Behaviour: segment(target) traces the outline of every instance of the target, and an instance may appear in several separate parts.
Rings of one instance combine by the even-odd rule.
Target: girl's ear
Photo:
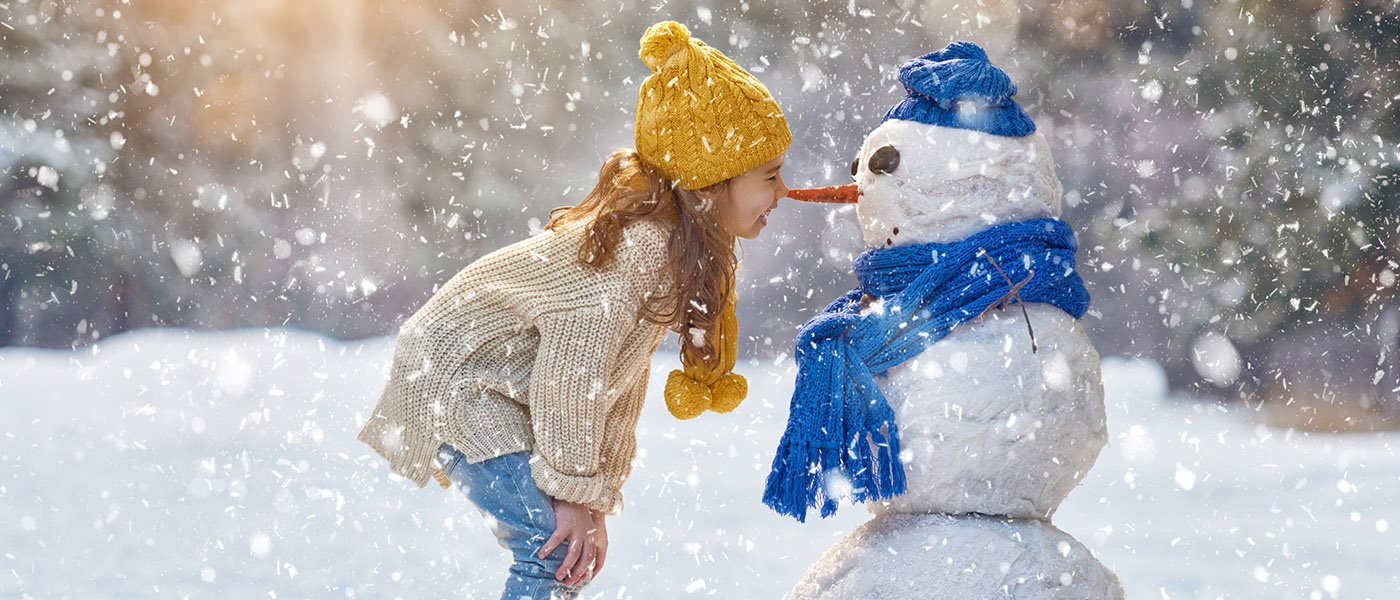
[[[712,202],[719,197],[721,190],[718,186],[712,186],[711,187],[696,189],[692,191],[698,198],[704,201]]]
[[[731,179],[705,187],[693,190],[693,192],[699,199],[708,203],[712,203],[720,199],[729,191]]]

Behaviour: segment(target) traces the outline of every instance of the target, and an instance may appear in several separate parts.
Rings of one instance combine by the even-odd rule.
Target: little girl
[[[555,209],[545,232],[482,257],[459,272],[400,328],[388,383],[358,437],[387,459],[391,470],[423,488],[432,476],[444,487],[455,484],[487,518],[500,544],[514,555],[502,598],[571,598],[604,567],[608,542],[603,518],[622,509],[621,490],[636,452],[635,432],[653,356],[667,328],[680,332],[682,369],[671,373],[665,392],[667,406],[676,417],[691,418],[706,410],[731,411],[746,394],[746,382],[733,372],[737,336],[734,314],[735,237],[754,239],[766,224],[768,213],[787,192],[779,172],[792,137],[784,116],[768,90],[752,75],[671,20],[649,27],[641,41],[640,58],[654,71],[641,85],[635,115],[635,150],[616,150],[602,164],[597,184],[580,205]]]

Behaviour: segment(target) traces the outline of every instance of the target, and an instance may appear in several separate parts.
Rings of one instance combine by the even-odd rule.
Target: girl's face
[[[731,179],[726,187],[716,195],[701,195],[713,200],[716,220],[721,229],[734,236],[753,240],[766,225],[768,214],[788,192],[780,173],[786,155],[780,155],[772,160]]]

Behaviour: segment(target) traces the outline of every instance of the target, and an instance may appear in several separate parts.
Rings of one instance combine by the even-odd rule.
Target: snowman
[[[802,521],[810,507],[832,515],[842,497],[864,502],[875,516],[827,551],[797,583],[793,598],[955,598],[1090,599],[1123,597],[1117,578],[1080,543],[1049,522],[1056,509],[1092,466],[1107,439],[1099,356],[1077,320],[1088,310],[1089,297],[1075,268],[1076,243],[1071,229],[1060,219],[1061,191],[1047,141],[1013,99],[1017,88],[976,44],[959,42],[903,64],[898,75],[908,94],[867,137],[852,167],[853,185],[792,191],[794,199],[854,203],[867,249],[853,265],[861,286],[836,300],[800,330],[796,347],[798,374],[788,425],[776,454],[763,499],[771,508]]]

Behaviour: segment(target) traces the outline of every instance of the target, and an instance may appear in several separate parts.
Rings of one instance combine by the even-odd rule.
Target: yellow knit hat
[[[763,84],[716,49],[690,36],[689,29],[674,21],[665,21],[651,26],[642,37],[639,57],[654,71],[642,83],[637,102],[634,133],[637,151],[643,160],[686,189],[699,189],[731,178],[774,159],[787,150],[792,138],[787,122],[775,100]]]
[[[673,371],[669,374],[664,393],[667,408],[675,418],[688,419],[701,415],[707,409],[723,413],[730,412],[742,402],[747,392],[747,382],[744,377],[732,372],[737,360],[737,321],[735,313],[736,297],[732,292],[716,323],[717,330],[711,340],[712,351],[718,352],[717,368],[711,369],[699,360],[697,365],[686,361],[682,369]]]

